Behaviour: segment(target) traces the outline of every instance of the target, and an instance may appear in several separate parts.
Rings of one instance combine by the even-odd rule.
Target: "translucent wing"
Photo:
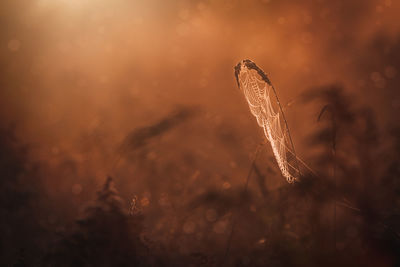
[[[242,60],[235,68],[235,74],[239,87],[243,92],[248,103],[251,113],[256,117],[258,125],[263,128],[265,136],[271,144],[272,150],[281,172],[290,184],[299,178],[299,169],[296,155],[294,149],[289,130],[281,107],[274,88],[265,73],[253,62],[249,60]]]

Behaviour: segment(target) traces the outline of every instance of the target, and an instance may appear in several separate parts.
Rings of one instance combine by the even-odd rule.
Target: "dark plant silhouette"
[[[77,220],[77,225],[76,230],[64,237],[51,255],[48,256],[49,266],[145,266],[148,252],[140,237],[143,230],[142,221],[142,217],[139,213],[130,215],[114,186],[112,178],[108,177],[102,189],[98,192],[96,201],[86,209],[84,218]]]

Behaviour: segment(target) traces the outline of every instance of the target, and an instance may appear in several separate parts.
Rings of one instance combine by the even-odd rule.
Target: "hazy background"
[[[89,201],[108,175],[113,175],[118,190],[127,201],[136,195],[145,208],[163,207],[174,201],[183,205],[192,196],[211,188],[218,190],[234,190],[243,186],[256,146],[264,139],[262,134],[234,80],[233,68],[240,60],[248,58],[254,61],[266,72],[277,89],[285,110],[298,154],[305,159],[309,157],[302,141],[317,125],[318,107],[304,105],[298,97],[309,88],[332,84],[341,84],[357,103],[366,103],[375,110],[379,127],[397,123],[400,101],[398,90],[400,65],[400,2],[393,0],[326,1],[322,0],[245,0],[175,1],[145,0],[16,0],[1,2],[0,7],[0,115],[2,128],[14,130],[18,143],[27,145],[27,164],[40,178],[40,191],[50,207],[43,220],[57,226],[79,214],[81,204]],[[132,148],[126,142],[134,129],[156,124],[165,117],[172,118],[171,127],[145,144]],[[261,160],[275,175],[265,183],[271,188],[284,184],[272,159],[270,149],[265,147]],[[188,232],[192,232],[194,226],[190,224]]]

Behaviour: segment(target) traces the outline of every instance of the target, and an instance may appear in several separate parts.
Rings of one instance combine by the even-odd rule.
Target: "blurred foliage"
[[[174,188],[157,192],[156,186],[150,195],[140,194],[132,199],[130,212],[126,201],[120,195],[116,189],[112,178],[108,177],[102,189],[98,191],[95,202],[89,203],[82,216],[72,224],[66,222],[56,229],[49,224],[41,223],[40,212],[45,206],[32,207],[42,196],[36,195],[26,187],[26,161],[24,157],[27,148],[21,148],[10,130],[1,132],[2,150],[1,169],[6,179],[2,179],[3,201],[2,212],[4,236],[14,236],[10,245],[14,252],[3,261],[19,266],[42,265],[49,266],[218,266],[333,266],[341,265],[392,266],[399,264],[399,191],[400,155],[396,149],[400,146],[400,136],[395,128],[384,130],[377,127],[376,119],[372,110],[354,101],[354,97],[345,94],[341,86],[334,85],[310,90],[302,96],[304,101],[317,103],[320,109],[315,118],[319,125],[307,140],[310,149],[312,166],[319,175],[305,173],[298,183],[269,188],[268,180],[282,178],[273,169],[274,161],[267,163],[264,158],[256,159],[250,181],[251,185],[246,192],[241,184],[234,186],[226,181],[221,188],[203,183],[203,188]],[[188,111],[181,110],[150,126],[135,130],[125,138],[137,155],[129,160],[142,162],[135,168],[149,177],[162,174],[170,185],[172,180],[185,185],[189,168],[178,170],[174,167],[163,166],[157,159],[142,157],[155,136],[165,135],[171,127],[190,116]],[[196,171],[188,181],[195,184],[200,173]],[[36,239],[41,239],[41,247],[34,244]],[[27,215],[30,219],[29,223],[22,221]],[[229,143],[235,142],[236,138],[231,137]],[[36,187],[36,193],[40,193],[40,187]],[[230,249],[226,255],[228,241]]]

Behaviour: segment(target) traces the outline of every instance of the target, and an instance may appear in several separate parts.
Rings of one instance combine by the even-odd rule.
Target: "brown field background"
[[[172,222],[187,213],[190,218],[183,221],[183,231],[196,241],[181,240],[180,252],[200,247],[206,238],[200,234],[200,229],[217,218],[221,219],[209,229],[224,248],[230,228],[230,217],[219,218],[219,211],[212,208],[200,212],[186,208],[194,198],[210,190],[225,192],[242,190],[257,144],[263,141],[263,135],[234,79],[233,68],[240,60],[250,58],[266,72],[276,88],[283,105],[298,154],[312,166],[318,169],[304,140],[320,126],[316,120],[322,105],[302,102],[301,95],[311,88],[335,84],[343,87],[351,102],[369,106],[375,113],[378,128],[384,133],[388,126],[398,125],[400,108],[399,80],[400,74],[400,2],[395,0],[359,0],[351,1],[303,0],[231,0],[188,1],[136,0],[82,0],[15,0],[0,3],[0,117],[2,129],[13,129],[17,144],[25,146],[24,187],[37,187],[44,208],[40,213],[41,224],[61,232],[80,215],[84,206],[92,200],[109,175],[114,178],[115,185],[126,204],[136,195],[145,216],[145,222],[155,241],[169,243],[165,233],[178,226]],[[259,169],[267,176],[265,186],[270,190],[286,186],[267,145],[258,160]],[[138,144],[128,143],[135,130],[157,124],[164,119],[160,132]],[[259,184],[251,179],[250,188],[255,195],[263,194]],[[16,255],[18,247],[10,246],[10,255]],[[258,239],[256,231],[249,230],[249,237]]]

